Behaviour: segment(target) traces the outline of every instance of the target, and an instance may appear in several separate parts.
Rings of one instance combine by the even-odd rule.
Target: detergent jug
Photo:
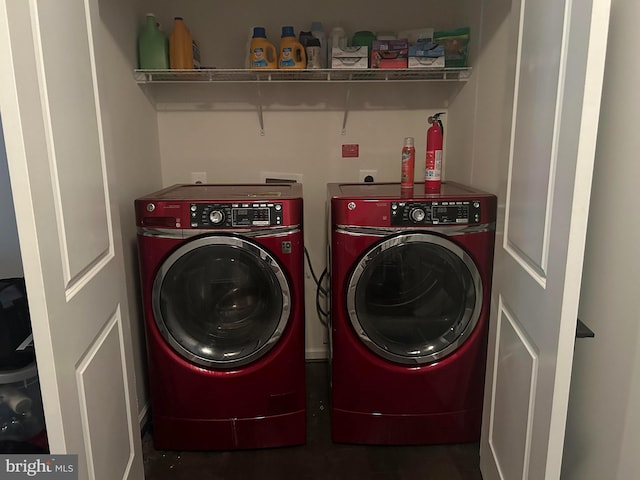
[[[169,69],[169,57],[167,37],[159,28],[154,14],[150,13],[146,15],[146,22],[138,37],[138,44],[139,66],[142,69]]]
[[[275,46],[267,40],[265,27],[254,27],[253,34],[250,45],[250,53],[249,68],[254,69],[261,69],[265,68],[270,69],[274,69],[278,68],[277,52]]]
[[[194,69],[194,43],[190,32],[186,26],[182,17],[175,17],[173,29],[170,36],[170,50],[169,57],[171,69]]]
[[[302,69],[306,68],[306,56],[305,51],[301,43],[296,39],[293,26],[283,26],[281,38],[279,46],[279,52],[278,67],[282,69]]]

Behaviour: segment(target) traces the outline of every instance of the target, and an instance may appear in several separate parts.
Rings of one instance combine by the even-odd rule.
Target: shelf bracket
[[[257,84],[258,102],[257,107],[258,117],[260,128],[260,136],[265,136],[264,122],[263,115],[263,100],[261,88],[260,83]]]
[[[341,135],[346,137],[346,127],[349,108],[350,90],[350,86],[347,86],[346,90],[344,106],[344,113],[343,118]]]

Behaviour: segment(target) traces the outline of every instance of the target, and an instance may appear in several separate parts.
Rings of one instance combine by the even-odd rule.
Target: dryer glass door
[[[155,321],[162,335],[175,351],[188,360],[206,367],[231,368],[245,365],[263,356],[275,345],[285,329],[290,314],[290,290],[282,269],[272,255],[256,243],[239,237],[217,235],[195,239],[178,248],[162,265],[154,281],[152,299]]]
[[[347,305],[350,320],[356,332],[367,347],[382,357],[402,364],[426,364],[440,359],[458,349],[470,335],[478,321],[482,299],[482,287],[478,270],[470,256],[450,240],[433,234],[408,233],[387,238],[370,249],[357,264],[348,282]]]

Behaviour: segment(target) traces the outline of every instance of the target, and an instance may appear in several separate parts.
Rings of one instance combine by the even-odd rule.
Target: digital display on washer
[[[270,208],[257,208],[253,207],[251,208],[232,208],[232,226],[270,226]]]

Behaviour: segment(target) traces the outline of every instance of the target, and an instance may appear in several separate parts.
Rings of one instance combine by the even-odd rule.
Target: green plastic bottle
[[[150,13],[146,15],[146,22],[139,34],[138,41],[138,56],[140,69],[169,69],[168,41],[166,36],[160,29],[158,25],[154,14]]]

